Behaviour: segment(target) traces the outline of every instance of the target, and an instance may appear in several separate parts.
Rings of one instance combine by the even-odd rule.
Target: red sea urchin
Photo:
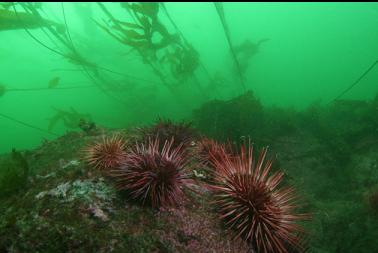
[[[221,158],[225,151],[231,156],[233,156],[235,152],[234,153],[233,147],[231,143],[223,144],[221,144],[214,140],[206,138],[204,138],[197,142],[196,149],[199,160],[201,164],[207,167],[212,167],[213,163],[212,161],[216,160],[220,158]]]
[[[119,190],[125,190],[132,199],[142,202],[142,204],[148,203],[155,208],[170,206],[179,204],[184,196],[184,188],[193,183],[186,171],[186,166],[189,161],[187,154],[183,149],[183,144],[173,147],[174,140],[166,141],[163,147],[160,147],[159,138],[155,138],[144,143],[135,145],[135,147],[131,149],[125,162],[121,167],[112,170],[111,175],[116,181],[116,185]]]
[[[140,133],[143,137],[143,141],[146,142],[151,139],[159,138],[159,143],[160,141],[161,146],[164,145],[165,141],[169,141],[173,138],[172,148],[176,148],[177,146],[182,145],[184,149],[192,144],[190,143],[197,138],[197,134],[193,128],[192,128],[190,123],[180,122],[176,123],[168,119],[158,119],[152,126],[146,127],[140,129]]]
[[[206,166],[211,166],[211,160],[213,157],[218,158],[218,154],[221,154],[222,149],[222,145],[218,144],[215,140],[205,138],[198,141],[196,149],[201,163]]]
[[[216,175],[212,187],[215,199],[214,203],[220,213],[221,218],[227,227],[236,231],[238,237],[250,242],[255,251],[261,253],[289,253],[294,249],[298,252],[304,252],[301,239],[303,234],[303,229],[296,222],[307,218],[308,215],[294,214],[296,196],[293,188],[289,187],[285,188],[279,187],[284,175],[283,172],[276,172],[269,175],[272,164],[271,160],[264,162],[267,151],[266,147],[262,150],[256,163],[252,154],[253,149],[250,145],[247,150],[243,145],[240,155],[232,158],[223,150],[222,156],[212,160],[216,169]]]
[[[111,138],[107,137],[103,137],[102,141],[89,145],[84,151],[85,155],[84,158],[88,163],[96,168],[103,170],[108,170],[117,167],[125,160],[126,156],[125,147],[125,143],[123,139],[119,135],[115,135]]]

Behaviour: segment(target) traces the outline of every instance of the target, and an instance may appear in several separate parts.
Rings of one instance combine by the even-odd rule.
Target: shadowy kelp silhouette
[[[9,197],[23,188],[27,185],[29,173],[30,173],[28,163],[24,155],[20,152],[13,149],[11,155],[4,158],[0,162],[1,166],[0,167],[0,198]]]

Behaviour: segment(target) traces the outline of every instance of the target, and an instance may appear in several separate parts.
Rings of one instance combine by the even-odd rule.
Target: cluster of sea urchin
[[[193,182],[186,171],[186,166],[189,160],[187,154],[183,150],[183,144],[173,148],[174,140],[169,141],[165,141],[163,147],[160,147],[159,139],[156,138],[145,143],[137,144],[130,150],[126,159],[122,166],[112,170],[111,175],[116,181],[116,185],[119,190],[125,190],[131,198],[144,204],[148,204],[155,208],[175,205],[179,204],[184,197],[184,189]]]
[[[84,158],[89,164],[98,169],[107,171],[113,168],[120,166],[126,158],[125,143],[122,137],[118,136],[119,135],[115,135],[111,137],[103,137],[101,141],[90,145],[86,147],[84,151],[85,155]]]
[[[262,150],[257,160],[253,156],[253,150],[251,145],[243,145],[239,155],[232,149],[231,144],[227,146],[208,139],[198,142],[196,155],[203,164],[212,168],[213,172],[212,182],[210,186],[215,199],[214,204],[226,226],[231,230],[236,230],[236,236],[246,240],[258,253],[281,253],[304,252],[302,240],[303,236],[303,229],[296,223],[307,218],[307,214],[296,214],[295,210],[297,197],[292,187],[280,187],[284,174],[279,171],[271,173],[272,161],[265,161],[267,149]],[[104,138],[102,142],[90,146],[86,151],[86,160],[95,167],[102,169],[108,169],[109,174],[116,182],[117,189],[126,191],[132,199],[156,208],[178,205],[185,197],[185,189],[190,187],[193,183],[187,170],[189,160],[189,154],[185,146],[188,140],[184,138],[177,141],[170,135],[164,130],[162,136],[157,129],[154,135],[146,140],[131,147],[126,154],[124,141],[120,137]]]
[[[218,210],[221,218],[225,223],[228,228],[236,231],[236,236],[250,242],[254,249],[260,253],[289,253],[293,248],[299,251],[303,250],[301,241],[303,230],[296,222],[304,219],[308,216],[304,214],[295,214],[294,210],[296,206],[294,202],[297,198],[293,188],[289,187],[284,188],[279,186],[283,178],[283,172],[277,172],[270,174],[272,163],[270,160],[265,162],[267,150],[266,147],[262,150],[257,160],[254,159],[252,146],[242,146],[240,155],[231,158],[224,150],[219,158],[212,160],[213,165],[216,169],[216,175],[212,187],[215,199],[214,203]]]

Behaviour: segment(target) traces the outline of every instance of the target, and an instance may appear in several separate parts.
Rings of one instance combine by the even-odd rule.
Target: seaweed
[[[232,42],[230,33],[229,28],[226,21],[223,3],[219,2],[214,2],[214,5],[218,15],[221,21],[222,27],[224,31],[231,53],[233,60],[234,60],[239,79],[244,92],[246,92],[246,85],[244,79],[243,72],[238,58],[236,53]]]
[[[185,39],[182,34],[175,25],[176,33],[170,33],[167,27],[162,23],[160,15],[160,3],[153,3],[138,2],[134,3],[121,3],[121,7],[126,10],[132,20],[127,21],[116,19],[103,3],[98,3],[101,9],[107,16],[111,20],[102,22],[95,21],[99,27],[116,40],[121,43],[131,48],[141,56],[143,63],[149,65],[162,82],[171,92],[176,93],[176,83],[179,84],[193,78],[200,92],[202,92],[202,88],[194,74],[200,63],[198,52]],[[165,65],[168,65],[168,70],[171,75],[169,76],[165,74]],[[162,5],[172,24],[174,24],[164,6]],[[174,81],[169,81],[170,77]]]
[[[264,115],[262,106],[258,99],[257,100],[251,91],[247,91],[247,92],[235,98],[226,101],[214,100],[207,102],[198,109],[193,112],[194,125],[199,131],[207,136],[223,141],[230,140],[240,143],[244,138],[250,136],[254,139],[258,137],[262,129]]]
[[[85,124],[90,123],[87,127],[91,128],[87,130],[91,130],[95,127],[89,122],[93,122],[90,114],[84,113],[80,113],[73,108],[71,107],[69,111],[63,110],[61,109],[53,108],[55,112],[54,116],[50,118],[48,128],[49,131],[52,131],[55,127],[57,123],[62,122],[66,128],[76,129],[78,128],[82,128],[82,127],[86,128]]]
[[[54,26],[57,30],[61,30],[62,25],[57,23],[32,14],[27,12],[17,12],[6,9],[0,9],[0,31],[10,30],[23,29],[34,29],[43,27]],[[10,8],[13,4],[11,2],[8,8]]]
[[[30,172],[28,163],[24,155],[20,152],[13,149],[11,155],[3,161],[1,162],[0,181],[0,198],[10,198],[10,196],[15,194],[20,191],[25,189],[27,187],[29,174]]]
[[[262,39],[258,41],[255,43],[247,39],[242,43],[239,45],[234,47],[235,54],[237,57],[240,65],[240,69],[243,75],[244,76],[249,66],[249,62],[251,58],[259,52],[259,49],[262,43],[269,41],[269,39]]]

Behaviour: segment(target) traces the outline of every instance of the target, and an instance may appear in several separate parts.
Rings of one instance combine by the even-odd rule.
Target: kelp
[[[28,12],[17,12],[7,9],[0,9],[0,31],[14,30],[23,29],[34,29],[51,26],[55,28],[58,33],[64,33],[64,26],[60,24],[50,20],[45,19],[39,16],[36,16]]]
[[[190,59],[191,64],[188,65],[191,66],[191,73],[194,78],[197,79],[196,76],[195,70],[199,67],[201,67],[204,72],[207,76],[212,83],[213,78],[212,76],[207,69],[207,68],[203,62],[201,61],[199,53],[198,53],[189,41],[188,41],[183,33],[176,24],[167,9],[164,2],[161,2],[160,5],[164,12],[170,22],[182,39],[183,43],[185,46],[186,51],[192,52]],[[201,91],[206,93],[207,94],[206,90],[202,88],[202,86],[198,84],[199,87],[198,87]]]
[[[103,3],[98,2],[97,4],[110,20],[110,23],[104,22],[104,24],[100,24],[99,22],[95,21],[98,26],[114,38],[120,42],[127,45],[128,43],[133,45],[135,45],[131,47],[138,52],[141,57],[142,55],[143,62],[149,65],[155,74],[159,77],[162,82],[168,89],[172,91],[172,87],[168,84],[164,75],[154,63],[151,59],[153,60],[155,51],[154,48],[148,40],[148,37],[152,37],[151,36],[152,27],[149,27],[151,21],[145,16],[139,17],[137,10],[134,10],[135,15],[140,19],[139,23],[135,22],[130,28],[138,28],[142,29],[145,33],[146,39],[139,41],[132,40],[126,35],[135,34],[140,34],[136,31],[130,33],[130,29],[125,29],[124,26],[128,26],[131,22],[120,22],[119,20],[115,19],[111,12],[107,9]],[[120,5],[124,7],[131,13],[131,10],[128,8],[137,7],[133,4],[124,3]]]
[[[269,41],[269,39],[262,39],[255,43],[247,39],[242,43],[239,45],[234,47],[235,54],[238,59],[240,66],[240,71],[241,71],[244,76],[248,68],[250,59],[255,55],[257,54],[262,43]]]
[[[328,103],[330,103],[334,102],[339,99],[343,96],[348,92],[362,81],[365,76],[367,76],[374,68],[378,63],[378,60],[376,60],[356,79],[353,83],[344,90],[337,96],[332,100]]]
[[[25,188],[28,182],[28,177],[30,173],[29,166],[24,154],[12,148],[11,156],[7,157],[0,162],[0,198],[9,198],[13,194]]]
[[[14,122],[18,124],[29,128],[32,129],[36,130],[40,132],[46,133],[50,135],[56,136],[60,136],[59,135],[53,132],[49,131],[45,129],[34,125],[23,121],[10,116],[3,113],[0,113],[0,117],[7,119]]]
[[[142,61],[150,66],[155,74],[156,74],[170,91],[174,92],[174,88],[175,84],[168,81],[165,72],[164,74],[165,65],[168,65],[168,71],[175,82],[184,82],[193,77],[195,78],[194,73],[199,65],[199,53],[190,45],[187,42],[180,33],[170,33],[165,25],[160,20],[159,15],[161,7],[159,3],[150,3],[138,2],[136,3],[121,3],[121,7],[127,11],[132,20],[125,21],[116,19],[110,11],[102,3],[98,3],[100,7],[110,20],[109,22],[105,21],[101,22],[95,21],[99,27],[116,40],[125,45],[130,47],[142,57]]]
[[[75,129],[80,128],[83,124],[84,122],[87,126],[89,122],[93,122],[90,114],[82,113],[80,113],[73,108],[71,107],[68,111],[60,109],[54,108],[55,114],[50,118],[48,128],[49,131],[52,131],[59,122],[63,123],[63,125],[67,128],[71,129]]]
[[[55,88],[59,85],[60,81],[60,77],[55,77],[49,81],[48,84],[48,88]]]
[[[191,77],[198,66],[199,62],[198,52],[191,46],[187,48],[176,47],[173,52],[167,51],[165,55],[161,58],[161,62],[165,62],[169,63],[170,67],[170,71],[174,78],[180,81],[184,81]]]
[[[100,70],[120,75],[124,74],[115,72],[103,67],[99,66],[85,58],[77,49],[74,44],[68,29],[64,8],[64,3],[62,3],[62,11],[64,18],[64,31],[58,32],[49,25],[41,28],[43,32],[50,40],[54,45],[54,47],[49,46],[33,35],[29,30],[27,26],[23,26],[24,30],[38,43],[49,50],[65,58],[71,63],[80,67],[84,75],[98,88],[107,96],[125,105],[125,101],[117,95],[119,94],[111,91],[111,87],[108,87],[109,82],[107,79],[100,75]],[[39,20],[44,20],[41,14],[41,10],[32,3],[21,2],[12,4],[13,10],[15,14],[15,18],[21,19],[20,14],[25,13],[32,18]],[[21,12],[16,9],[16,5],[21,7],[25,12]],[[130,78],[134,78],[130,75],[124,75],[125,77]]]
[[[238,59],[233,46],[229,29],[226,21],[225,16],[223,5],[223,3],[219,2],[214,2],[214,5],[218,15],[221,21],[224,32],[230,49],[233,59],[235,63],[239,78],[244,92],[246,92],[246,87],[242,70]]]

